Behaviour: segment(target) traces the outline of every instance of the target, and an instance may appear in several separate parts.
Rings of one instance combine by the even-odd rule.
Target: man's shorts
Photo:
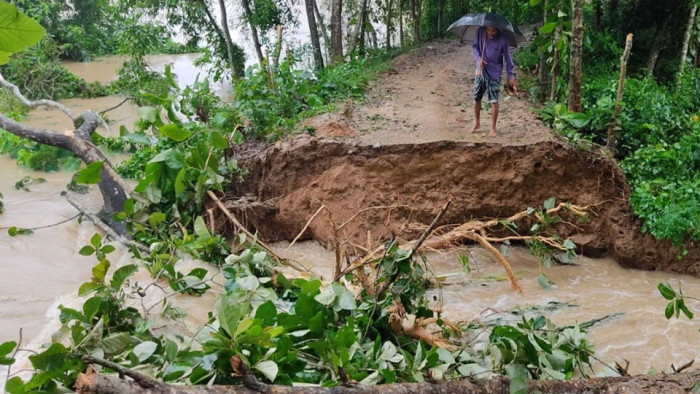
[[[474,101],[481,101],[485,92],[487,94],[490,103],[495,103],[499,101],[500,85],[500,78],[494,80],[480,77],[476,75],[474,84],[473,95]]]

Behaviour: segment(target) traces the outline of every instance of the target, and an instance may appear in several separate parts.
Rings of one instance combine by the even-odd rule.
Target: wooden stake
[[[621,103],[623,98],[626,73],[626,64],[631,50],[633,39],[633,34],[628,34],[626,40],[625,48],[622,56],[621,57],[620,76],[618,86],[617,96],[614,109],[613,119],[608,128],[608,132],[606,149],[614,156],[616,148],[616,134],[618,126],[617,124],[621,109]]]

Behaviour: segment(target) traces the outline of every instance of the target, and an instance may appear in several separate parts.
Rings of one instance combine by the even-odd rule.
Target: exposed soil
[[[292,240],[321,206],[325,205],[332,215],[322,214],[311,223],[303,238],[314,238],[328,245],[336,235],[362,246],[395,236],[410,238],[427,225],[448,199],[453,203],[440,224],[458,224],[472,219],[506,217],[527,208],[540,206],[549,197],[579,205],[594,204],[590,223],[561,229],[562,235],[571,237],[584,255],[613,257],[622,265],[641,269],[674,271],[698,275],[700,271],[700,249],[689,244],[689,254],[682,261],[676,258],[680,250],[643,233],[628,204],[630,191],[618,166],[610,159],[598,153],[582,151],[556,139],[534,114],[529,103],[521,97],[509,97],[503,101],[498,138],[487,138],[487,126],[474,135],[465,131],[473,120],[470,109],[473,62],[469,47],[454,41],[438,41],[396,58],[393,72],[375,82],[363,103],[347,102],[338,112],[317,117],[306,123],[317,127],[317,137],[301,135],[267,147],[233,153],[250,172],[244,184],[235,185],[230,194],[237,196],[247,195],[264,204],[245,205],[229,203],[264,238],[271,240]],[[334,234],[330,219],[340,224],[364,209],[379,206],[391,208],[365,210],[338,234]],[[488,115],[483,113],[482,126]]]
[[[448,199],[453,202],[442,221],[443,225],[461,223],[474,218],[506,217],[529,207],[539,207],[549,197],[579,205],[600,204],[592,207],[591,223],[579,224],[579,230],[562,227],[562,236],[570,236],[580,247],[580,251],[589,256],[611,256],[624,266],[652,270],[668,270],[697,274],[700,267],[697,260],[679,262],[676,258],[677,251],[641,232],[628,204],[629,189],[619,168],[606,157],[575,149],[560,141],[546,141],[523,145],[509,145],[447,141],[418,144],[385,145],[374,147],[357,140],[337,140],[297,137],[267,149],[264,153],[243,160],[243,165],[251,170],[246,183],[239,185],[235,194],[252,194],[260,201],[273,200],[272,208],[240,214],[266,238],[272,240],[293,239],[322,204],[328,208],[335,223],[342,223],[363,209],[374,206],[394,207],[389,209],[373,209],[363,212],[337,235],[365,246],[369,236],[373,242],[395,235],[404,238],[413,238],[420,227],[428,224]],[[335,235],[327,214],[322,214],[311,223],[303,238],[313,238],[328,244]]]

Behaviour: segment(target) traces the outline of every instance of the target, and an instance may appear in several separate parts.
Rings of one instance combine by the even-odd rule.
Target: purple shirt
[[[497,79],[501,76],[503,68],[503,58],[505,57],[508,79],[514,78],[514,63],[510,51],[508,41],[504,36],[500,34],[493,38],[489,38],[485,31],[485,27],[480,27],[477,33],[477,37],[472,46],[474,57],[476,60],[478,68],[481,61],[482,53],[482,49],[484,45],[484,37],[486,37],[486,44],[485,58],[486,64],[484,64],[483,75],[489,79]]]

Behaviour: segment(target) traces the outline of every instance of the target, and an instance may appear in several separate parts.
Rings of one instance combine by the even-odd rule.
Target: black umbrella
[[[517,47],[519,43],[526,42],[526,39],[517,26],[513,24],[506,18],[497,14],[489,13],[470,13],[462,17],[451,25],[447,31],[452,32],[463,40],[469,42],[473,42],[476,38],[479,27],[484,26],[492,26],[498,28],[508,41],[510,46]]]

